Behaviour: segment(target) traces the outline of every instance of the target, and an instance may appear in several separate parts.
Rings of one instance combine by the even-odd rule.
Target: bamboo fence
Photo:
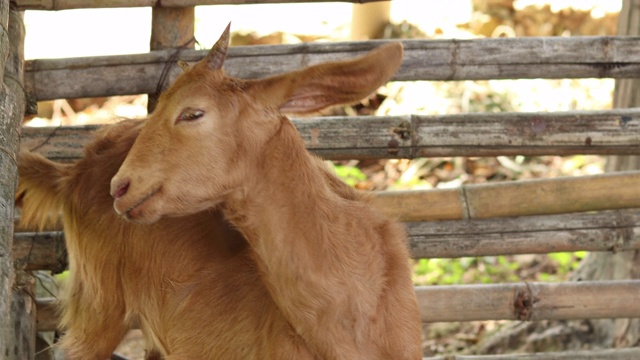
[[[375,194],[374,202],[388,214],[406,223],[413,258],[431,258],[573,251],[620,251],[640,249],[640,199],[635,195],[640,184],[640,171],[617,174],[465,186],[455,189]],[[606,154],[627,155],[640,153],[640,109],[589,112],[473,114],[439,116],[343,117],[294,120],[310,151],[329,159],[408,158],[438,156],[468,156]],[[530,78],[636,78],[640,72],[640,37],[550,37],[542,38],[463,40],[404,40],[405,61],[394,80],[464,80]],[[23,84],[32,101],[51,99],[153,93],[162,86],[162,72],[178,58],[192,63],[202,58],[206,52],[179,48],[193,35],[193,5],[316,2],[323,0],[150,0],[16,0],[18,9],[58,10],[80,8],[153,6],[152,51],[148,54],[52,60],[27,61]],[[568,283],[528,283],[416,287],[424,322],[484,320],[523,320],[640,317],[640,280]],[[353,57],[381,44],[380,40],[341,43],[232,47],[224,67],[230,75],[242,78],[260,78],[321,62]],[[67,265],[64,235],[58,231],[39,233],[16,232],[13,237],[12,256],[15,269],[62,271]],[[54,160],[69,161],[82,157],[82,147],[96,127],[24,128],[21,148],[35,150]],[[639,349],[580,352],[507,355],[432,357],[427,360],[576,359],[640,359]],[[16,336],[24,342],[18,359],[33,359],[33,329],[35,308],[21,292],[12,303],[12,312],[27,330]],[[54,330],[57,320],[51,299],[38,299],[37,330]],[[9,2],[0,0],[0,79],[9,36],[4,18]],[[13,269],[9,262],[0,263],[0,314],[10,313],[3,292]],[[11,92],[23,109],[25,102],[20,69],[14,77]],[[7,244],[11,245],[11,218],[5,227],[0,217],[0,230],[10,229],[0,240],[0,258]],[[14,342],[7,318],[0,316],[0,339]],[[15,161],[1,161],[0,177],[15,174]],[[180,70],[171,66],[164,83],[170,83]],[[341,0],[353,3],[367,3],[379,0]],[[9,152],[0,151],[0,158],[15,153],[15,146]],[[12,201],[13,194],[0,196],[0,201],[8,199]],[[13,63],[22,66],[21,57]]]
[[[464,80],[552,78],[635,78],[640,74],[640,37],[531,37],[527,38],[505,38],[462,40],[404,40],[404,62],[394,78],[399,81],[428,80]],[[26,88],[36,101],[62,98],[91,97],[149,93],[154,91],[167,63],[175,56],[175,50],[168,49],[137,55],[107,56],[85,58],[34,60],[28,62],[26,72]],[[362,54],[384,42],[377,40],[368,41],[332,43],[306,43],[291,45],[247,46],[230,47],[224,68],[232,76],[242,78],[260,78],[285,72],[321,62],[349,58]],[[185,50],[180,53],[180,59],[189,62],[194,62],[203,58],[207,51]],[[181,70],[175,65],[169,74],[168,81],[172,81]]]

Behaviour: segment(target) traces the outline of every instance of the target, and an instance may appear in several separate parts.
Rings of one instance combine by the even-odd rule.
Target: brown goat
[[[222,69],[228,43],[228,29],[204,59],[185,71],[161,97],[156,110],[150,117],[112,183],[111,192],[117,212],[135,222],[152,223],[164,216],[179,216],[222,204],[225,215],[246,237],[266,286],[275,302],[301,337],[322,359],[419,359],[421,355],[421,333],[419,312],[411,277],[405,233],[401,225],[386,218],[363,196],[344,186],[336,190],[338,179],[329,174],[320,161],[308,153],[295,127],[283,113],[307,114],[335,104],[354,102],[368,95],[390,78],[401,64],[403,51],[399,43],[386,44],[355,60],[328,63],[261,80],[243,80],[227,77]]]
[[[133,324],[138,324],[144,333],[150,350],[155,349],[167,359],[183,360],[222,359],[315,359],[273,301],[262,282],[245,239],[224,220],[220,212],[210,210],[182,217],[169,218],[151,225],[140,225],[125,221],[114,212],[108,184],[120,166],[139,132],[141,121],[127,121],[99,130],[94,141],[85,147],[85,157],[72,165],[55,163],[37,154],[26,152],[20,153],[18,203],[22,205],[24,226],[45,226],[62,216],[69,258],[70,275],[62,303],[62,326],[67,330],[60,343],[69,360],[107,359]]]

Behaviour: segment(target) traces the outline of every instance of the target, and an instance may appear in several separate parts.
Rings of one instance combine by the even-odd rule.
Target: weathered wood
[[[545,352],[525,354],[484,355],[449,355],[423,358],[423,360],[635,360],[640,359],[640,348],[634,348],[595,350],[570,351],[562,352]]]
[[[6,60],[9,54],[9,43],[8,24],[9,2],[8,0],[2,0],[0,3],[0,80],[4,79],[4,71]]]
[[[13,264],[9,255],[11,250],[11,238],[13,230],[13,214],[9,194],[15,183],[15,165],[10,160],[13,153],[0,150],[0,357],[4,356],[13,345],[14,339],[10,314],[11,308],[11,289],[15,275]],[[9,0],[0,0],[0,73],[3,79],[5,66],[9,53],[9,36],[8,32],[9,14]],[[3,135],[5,130],[12,129],[15,125],[11,114],[1,111],[0,116],[0,149],[17,144],[15,137]],[[0,97],[4,98],[8,89],[3,85],[0,91]],[[12,135],[11,130],[7,134]]]
[[[605,251],[616,252],[640,249],[640,210],[607,211],[598,213],[587,213],[535,216],[512,218],[456,220],[429,222],[410,222],[405,224],[409,237],[409,244],[413,258],[451,258],[469,256],[491,256],[515,254],[586,251]]]
[[[0,10],[3,28],[8,29],[9,41],[9,54],[5,63],[3,58],[0,63],[4,68],[2,87],[0,91],[0,320],[0,356],[9,360],[33,359],[35,355],[35,306],[32,300],[34,285],[33,278],[23,271],[13,271],[13,262],[9,252],[12,247],[15,190],[17,181],[17,166],[16,157],[19,146],[19,136],[26,103],[23,85],[24,54],[23,49],[25,32],[22,13],[9,8],[9,1],[1,1]],[[8,9],[8,27],[3,18]]]
[[[179,53],[185,49],[193,49],[195,45],[194,31],[195,19],[195,6],[179,7],[174,8],[156,7],[152,8],[152,26],[150,42],[150,50],[154,50],[173,49],[176,59],[179,59]],[[156,106],[160,93],[168,87],[170,82],[162,74],[157,80],[156,89],[148,94],[148,104],[147,108],[149,113],[153,112]]]
[[[38,298],[36,302],[37,308],[37,314],[36,319],[37,327],[38,331],[53,331],[58,329],[58,319],[59,313],[57,305],[58,301],[53,298]]]
[[[329,0],[104,0],[99,1],[91,0],[17,0],[18,8],[25,10],[58,10],[71,9],[94,8],[133,7],[145,7],[149,6],[170,8],[175,7],[181,7],[201,5],[226,5],[260,4],[295,3],[317,3],[328,2]],[[330,0],[335,2],[358,3],[367,3],[387,0]]]
[[[469,285],[425,286],[415,287],[424,322],[491,320],[525,320],[529,321],[548,320],[560,320],[610,318],[629,318],[640,317],[640,280],[621,281],[544,283],[520,283]]]
[[[17,233],[14,235],[13,248],[13,259],[16,267],[27,271],[40,270],[48,270],[58,274],[68,268],[68,261],[64,235],[62,232],[56,231],[54,232],[30,233]]]
[[[517,320],[530,321],[566,319],[613,318],[640,317],[640,280],[629,280],[627,281],[591,282],[483,284],[481,285],[417,286],[416,292],[421,310],[421,321],[426,322],[441,322],[487,320]],[[56,324],[53,300],[39,299],[38,331],[51,331]]]
[[[11,302],[11,312],[13,336],[15,337],[13,348],[5,359],[14,360],[29,360],[35,358],[35,343],[37,327],[36,320],[36,305],[34,300],[35,288],[35,279],[31,274],[23,271],[18,271],[14,285],[14,289]]]
[[[582,260],[579,268],[571,274],[571,279],[592,280],[640,279],[640,264],[637,251],[630,251],[616,255],[605,253],[590,253]],[[616,347],[632,346],[640,342],[640,318],[634,319],[612,319],[590,320],[588,325],[597,343],[607,346],[615,344]],[[618,17],[618,36],[640,36],[640,0],[622,0],[622,8]],[[640,106],[640,79],[616,79],[613,100],[613,108],[626,108]],[[605,168],[605,172],[640,170],[640,156],[634,155],[630,156],[607,156]]]
[[[525,217],[515,218],[456,220],[429,222],[411,222],[405,224],[409,239],[412,258],[449,258],[515,254],[586,251],[605,251],[616,252],[640,249],[640,209],[629,210]],[[67,256],[63,233],[59,231],[36,233],[16,233],[14,238],[13,253],[15,267],[27,270],[49,270],[55,273],[60,272],[67,268]]]
[[[586,154],[640,154],[640,108],[603,111],[544,113],[493,113],[431,116],[348,117],[331,117],[293,120],[308,149],[326,159],[406,158],[440,156],[557,155]],[[67,161],[81,157],[83,145],[89,140],[96,126],[78,126],[74,127],[62,127],[24,128],[22,138],[23,149],[33,149],[54,160]]]
[[[465,80],[531,78],[632,78],[640,75],[640,37],[532,37],[528,38],[505,38],[462,40],[404,40],[405,53],[403,65],[396,75],[394,80]],[[28,62],[26,84],[29,93],[37,100],[151,93],[154,89],[158,79],[173,52],[166,50],[134,55],[67,59],[33,60]],[[350,58],[362,54],[384,42],[378,41],[336,43],[307,43],[292,45],[254,46],[231,47],[224,67],[230,75],[242,78],[258,78],[281,73],[321,62]],[[202,58],[207,52],[194,50],[181,53],[182,60],[194,62]],[[177,66],[173,66],[169,76],[171,82],[179,72]]]

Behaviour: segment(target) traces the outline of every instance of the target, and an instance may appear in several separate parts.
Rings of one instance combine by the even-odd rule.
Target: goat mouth
[[[135,214],[132,214],[133,211],[137,209],[142,205],[144,204],[153,197],[160,191],[160,187],[158,187],[148,193],[144,196],[140,198],[137,202],[124,211],[120,213],[123,216],[128,220],[135,220],[136,218]]]

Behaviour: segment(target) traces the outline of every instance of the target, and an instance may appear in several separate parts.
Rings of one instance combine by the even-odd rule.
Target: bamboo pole
[[[438,322],[498,320],[538,321],[542,320],[612,318],[640,317],[640,304],[637,300],[640,296],[640,279],[626,281],[541,283],[525,283],[435,286],[419,286],[415,288],[423,322]],[[51,299],[38,299],[38,331],[53,331],[56,323],[55,301]]]
[[[494,113],[430,116],[326,117],[293,120],[308,149],[321,157],[334,160],[343,159],[411,158],[418,157],[445,156],[554,155],[589,154],[639,154],[640,148],[640,108],[599,111],[578,111],[551,113]],[[35,149],[46,157],[60,161],[68,161],[82,157],[82,147],[91,137],[97,126],[78,126],[74,127],[23,128],[22,141],[23,149]]]
[[[0,3],[0,79],[1,81],[4,77],[5,64],[9,54],[9,49],[10,45],[8,29],[9,9],[9,0],[1,0]]]
[[[428,80],[472,80],[530,78],[636,78],[640,72],[640,37],[531,37],[527,38],[503,38],[460,40],[404,40],[404,63],[393,79],[399,81]],[[173,51],[163,50],[144,54],[66,59],[32,60],[28,62],[26,84],[30,94],[37,100],[47,100],[61,98],[90,97],[149,93],[153,91],[168,59],[173,55]],[[298,69],[305,66],[321,62],[352,58],[380,45],[382,41],[363,41],[357,42],[323,43],[306,43],[291,45],[251,46],[231,47],[224,67],[231,76],[242,78],[260,78]],[[194,63],[204,57],[206,50],[181,52],[181,60]],[[180,69],[174,69],[169,75],[169,83],[178,75]]]
[[[0,209],[4,209],[0,214],[0,259],[0,274],[0,334],[0,353],[7,359],[12,360],[33,359],[35,355],[35,308],[32,298],[34,287],[33,278],[24,271],[13,271],[13,261],[7,255],[12,247],[15,187],[17,183],[17,153],[19,146],[19,137],[22,121],[26,106],[25,94],[23,86],[23,75],[24,65],[23,48],[25,32],[22,13],[13,9],[8,1],[2,0],[0,6],[2,29],[8,29],[9,47],[10,51],[7,58],[2,58],[0,65],[4,66],[3,83],[0,96],[0,154]],[[8,22],[5,20],[8,11]]]
[[[423,322],[494,320],[515,320],[526,321],[592,319],[605,318],[631,318],[640,317],[640,279],[620,281],[545,283],[520,283],[498,284],[430,286],[418,286],[416,290]]]
[[[636,196],[637,190],[640,186],[640,171],[573,177],[564,177],[549,179],[526,180],[495,183],[465,185],[452,189],[395,191],[374,192],[373,202],[387,215],[404,222],[492,218],[556,214],[621,209],[640,208],[640,197]]]
[[[631,208],[640,207],[640,197],[636,196],[637,189],[640,188],[640,172],[620,172],[609,174],[575,177],[566,177],[550,179],[527,180],[499,183],[464,185],[456,189],[416,191],[398,191],[380,192],[373,201],[389,216],[405,221],[449,220],[521,216],[578,212]],[[452,202],[446,209],[435,208],[430,204],[442,204]]]
[[[177,56],[184,49],[193,49],[195,44],[194,38],[195,8],[194,6],[172,8],[164,7],[153,7],[152,12],[152,26],[150,44],[150,51],[168,49],[172,49]],[[148,112],[150,113],[154,110],[161,92],[170,84],[163,76],[159,76],[156,90],[148,94]],[[168,74],[168,67],[173,65],[178,58],[165,64]]]
[[[203,5],[225,5],[261,4],[296,3],[317,3],[328,2],[329,0],[103,0],[99,1],[91,0],[17,0],[18,7],[23,10],[57,10],[91,8],[137,7],[148,7],[146,6],[171,8]],[[367,3],[387,0],[330,0],[335,2],[358,3]]]
[[[0,217],[0,354],[5,354],[12,347],[14,340],[10,313],[11,309],[11,288],[15,275],[12,261],[7,258],[12,245],[11,240],[13,225],[12,212],[3,211]],[[1,209],[12,209],[9,194],[15,185],[16,165],[11,160],[13,152],[0,151],[0,197]],[[0,0],[0,73],[3,80],[5,66],[9,52],[9,35],[8,31],[9,17],[9,0]],[[14,120],[9,113],[0,112],[0,133],[13,125]],[[11,142],[16,142],[18,136],[8,137],[2,136],[0,140],[0,148],[4,149],[7,145],[12,146]],[[7,89],[2,86],[0,98],[5,98]]]
[[[640,209],[605,212],[522,217],[518,218],[480,219],[405,223],[412,258],[450,258],[560,252],[590,251],[613,252],[640,250]],[[57,273],[67,268],[67,256],[63,232],[58,231],[37,233],[16,233],[14,238],[13,255],[15,266],[28,271],[35,270],[48,270]]]
[[[391,2],[375,2],[377,3],[363,4],[353,4],[352,9],[351,34],[351,40],[368,40],[382,37],[385,26],[390,23],[390,12]]]
[[[480,355],[449,355],[423,358],[423,360],[636,360],[640,359],[640,348],[634,348],[615,349],[599,350],[588,350],[557,352],[545,352],[525,354]]]
[[[454,258],[468,256],[487,256],[584,251],[616,252],[640,249],[640,210],[608,211],[597,213],[586,213],[487,219],[480,219],[406,223],[412,258]]]

